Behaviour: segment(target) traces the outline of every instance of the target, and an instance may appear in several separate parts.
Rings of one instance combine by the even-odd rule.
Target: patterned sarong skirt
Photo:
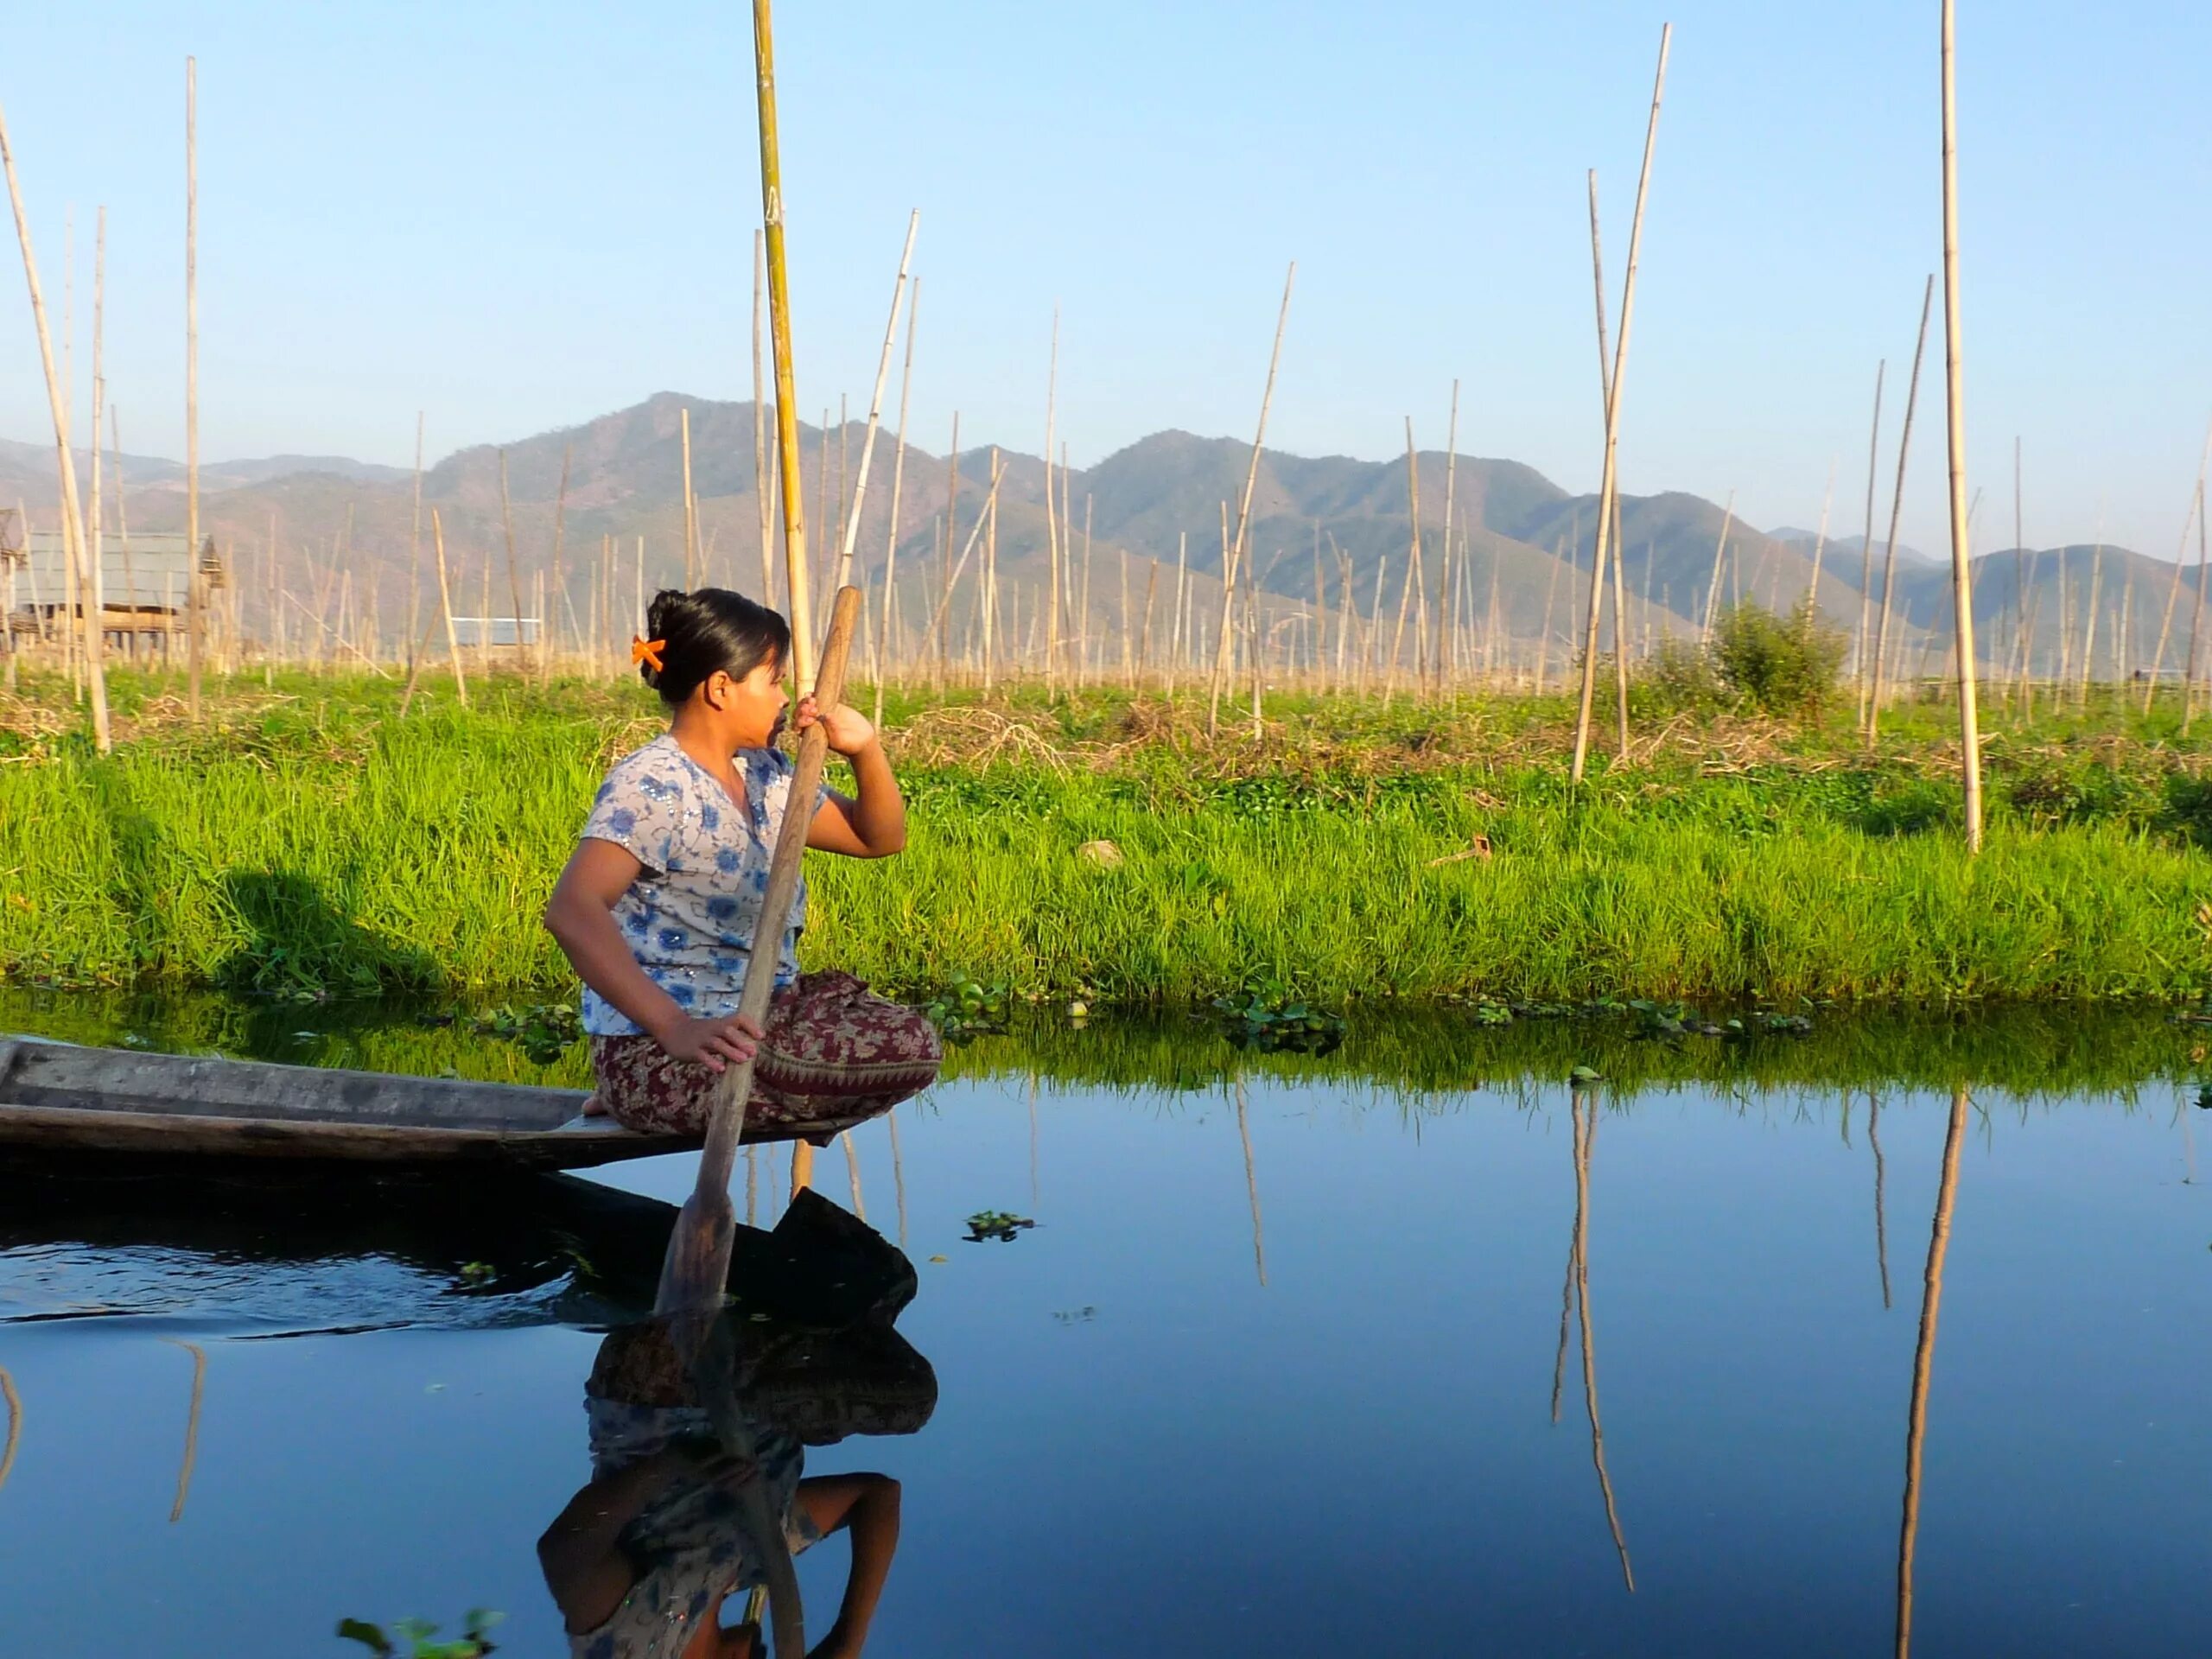
[[[774,996],[757,1054],[743,1136],[747,1141],[804,1139],[818,1144],[920,1092],[936,1079],[944,1057],[940,1035],[924,1013],[874,995],[861,980],[841,971],[804,974]],[[599,1104],[625,1127],[642,1132],[703,1135],[719,1075],[702,1065],[673,1059],[647,1035],[592,1038]]]

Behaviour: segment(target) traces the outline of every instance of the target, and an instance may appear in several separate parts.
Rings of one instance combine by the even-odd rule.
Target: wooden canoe
[[[577,1168],[697,1147],[696,1137],[638,1134],[601,1116],[583,1116],[584,1091],[80,1046],[26,1038],[0,1038],[0,1147],[76,1152],[398,1163],[477,1162],[537,1169]]]

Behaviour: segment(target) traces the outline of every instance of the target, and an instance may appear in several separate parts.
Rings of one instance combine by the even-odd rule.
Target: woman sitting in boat
[[[719,1072],[758,1053],[746,1121],[747,1140],[805,1138],[817,1144],[914,1095],[934,1080],[943,1057],[938,1034],[923,1014],[873,995],[859,979],[838,971],[800,973],[795,952],[807,905],[803,880],[787,925],[772,940],[757,937],[772,855],[787,807],[793,764],[774,744],[790,704],[782,681],[791,635],[784,617],[731,591],[661,591],[648,609],[648,639],[632,644],[642,677],[671,709],[670,730],[612,767],[546,910],[544,920],[585,985],[582,1010],[599,1085],[591,1107],[639,1131],[703,1135]],[[856,858],[887,858],[906,845],[905,808],[898,785],[870,721],[848,705],[818,710],[808,696],[795,712],[798,730],[821,721],[830,748],[850,761],[856,785],[850,798],[825,788],[810,810],[808,847]],[[777,990],[763,1030],[736,1013],[748,960],[756,947],[776,950]]]

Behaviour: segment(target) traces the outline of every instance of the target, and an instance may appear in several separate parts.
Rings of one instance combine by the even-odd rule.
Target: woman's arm
[[[875,1472],[802,1479],[795,1497],[822,1535],[849,1527],[853,1556],[846,1589],[835,1622],[823,1641],[812,1650],[810,1659],[853,1659],[862,1651],[899,1538],[902,1490],[899,1481]]]
[[[821,717],[832,749],[849,759],[855,777],[856,796],[849,798],[833,791],[818,809],[809,828],[809,848],[860,858],[880,858],[898,854],[906,845],[906,809],[897,781],[872,724],[855,709],[840,703]],[[800,702],[794,728],[803,731],[818,718],[810,696]]]
[[[610,1618],[636,1583],[636,1571],[620,1545],[620,1533],[671,1481],[697,1471],[702,1459],[690,1448],[672,1446],[627,1467],[597,1475],[573,1497],[542,1535],[537,1548],[542,1573],[569,1632],[579,1634],[596,1630]]]
[[[705,1064],[712,1071],[750,1058],[760,1033],[751,1021],[736,1015],[710,1020],[690,1016],[645,973],[628,947],[613,918],[612,909],[645,868],[632,854],[610,841],[582,839],[558,880],[543,919],[582,981],[675,1058]]]

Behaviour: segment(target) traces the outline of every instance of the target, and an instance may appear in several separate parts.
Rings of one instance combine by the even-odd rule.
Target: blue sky
[[[864,408],[907,209],[922,210],[915,437],[940,450],[955,407],[966,438],[1039,447],[1051,311],[1062,310],[1061,430],[1080,465],[1161,426],[1249,436],[1286,262],[1300,269],[1269,442],[1300,453],[1392,454],[1410,412],[1424,447],[1442,447],[1451,380],[1461,380],[1460,450],[1526,460],[1571,488],[1594,488],[1601,446],[1583,172],[1599,168],[1615,305],[1660,22],[1675,23],[1624,412],[1623,486],[1728,494],[1753,523],[1812,522],[1833,461],[1841,531],[1862,520],[1868,407],[1876,359],[1891,359],[1884,469],[1891,466],[1923,279],[1940,261],[1936,3],[1407,5],[1101,3],[804,6],[785,0],[777,21],[801,405]],[[109,378],[132,451],[181,454],[182,60],[200,60],[203,454],[322,452],[404,463],[424,408],[432,454],[583,420],[663,389],[749,397],[750,238],[760,213],[747,16],[737,4],[79,4],[15,9],[0,86],[58,326],[67,207],[75,207],[79,378],[86,379],[93,208],[110,207]],[[2109,537],[2171,557],[2212,407],[2212,345],[2198,301],[2212,231],[2202,207],[2212,113],[2199,88],[2212,16],[2175,3],[2106,7],[1963,0],[1961,22],[1966,334],[1972,479],[1990,490],[1977,542],[2009,545],[2012,439],[2025,440],[2028,540]],[[0,435],[34,439],[49,429],[22,288],[0,282]],[[1943,546],[1940,304],[1907,490],[1907,537]]]

